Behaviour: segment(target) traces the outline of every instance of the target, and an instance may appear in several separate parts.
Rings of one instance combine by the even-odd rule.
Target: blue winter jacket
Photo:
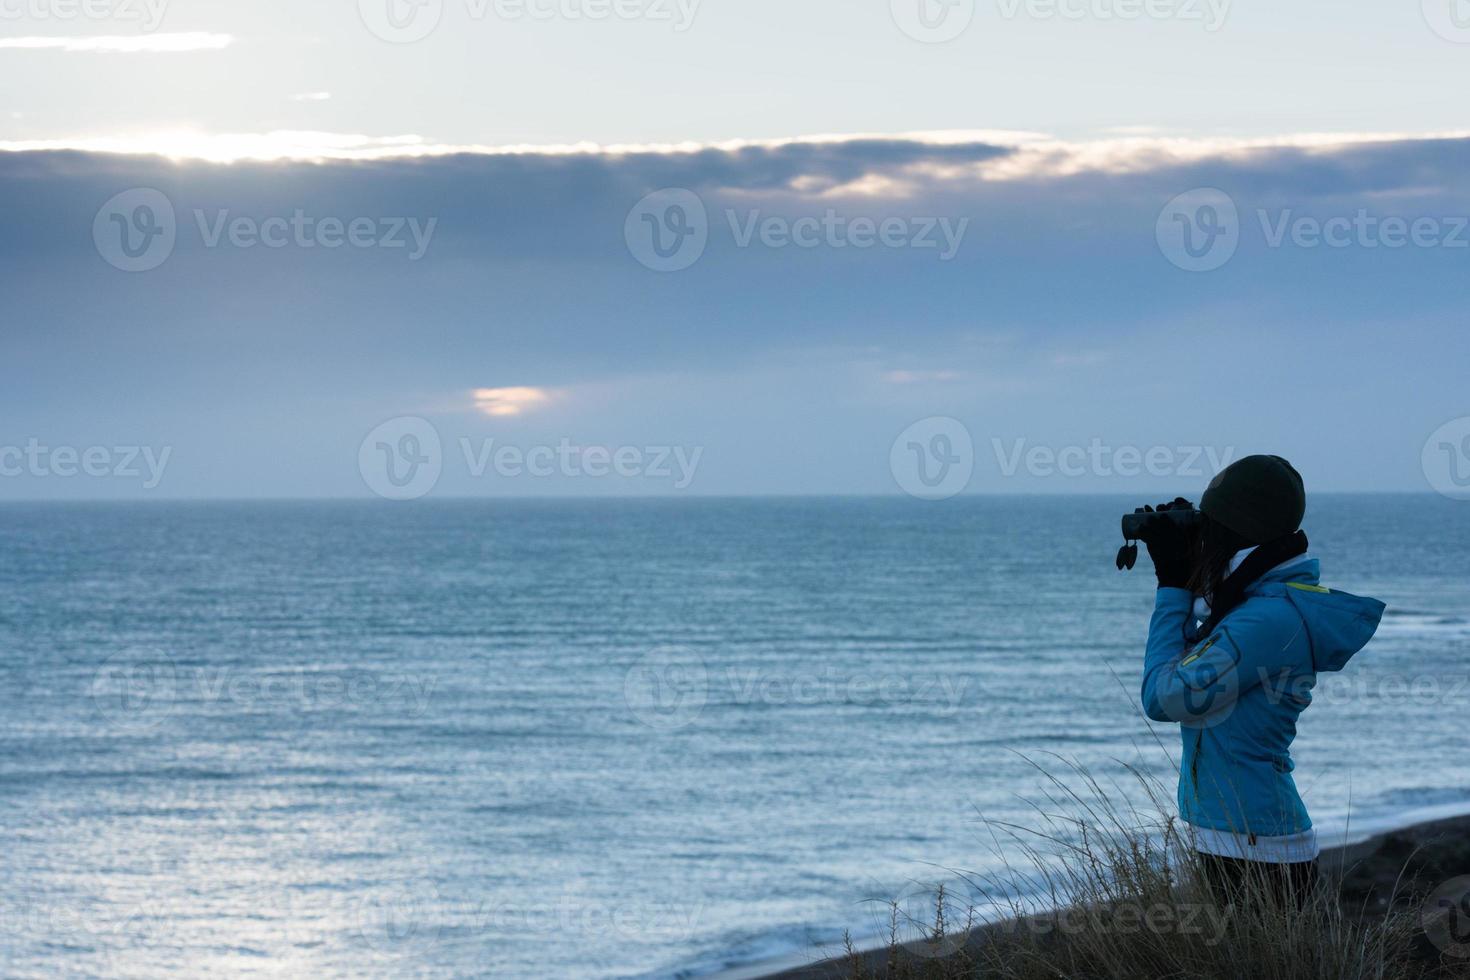
[[[1182,819],[1199,828],[1259,836],[1296,835],[1312,826],[1291,775],[1294,766],[1289,753],[1299,715],[1310,703],[1318,671],[1337,671],[1373,637],[1385,608],[1382,602],[1321,587],[1318,560],[1306,559],[1269,571],[1245,590],[1245,599],[1207,636],[1191,645],[1185,633],[1197,629],[1191,592],[1178,588],[1159,588],[1149,631],[1141,697],[1147,717],[1155,721],[1180,723],[1183,749],[1177,802]]]

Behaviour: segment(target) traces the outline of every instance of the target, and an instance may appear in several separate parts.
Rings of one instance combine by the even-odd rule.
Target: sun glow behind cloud
[[[548,403],[551,399],[551,394],[544,388],[522,387],[488,388],[474,389],[473,396],[476,409],[485,415],[495,417],[517,416]]]
[[[0,49],[41,50],[52,50],[70,53],[178,53],[200,51],[221,50],[234,44],[236,39],[233,35],[207,32],[182,32],[134,35],[85,36],[28,36],[0,39]]]
[[[416,135],[373,137],[357,134],[286,130],[264,133],[210,134],[188,129],[179,129],[145,134],[88,138],[0,141],[0,150],[17,152],[66,150],[123,155],[156,155],[175,161],[194,160],[224,164],[246,161],[262,162],[287,161],[364,160],[421,155],[422,138]]]

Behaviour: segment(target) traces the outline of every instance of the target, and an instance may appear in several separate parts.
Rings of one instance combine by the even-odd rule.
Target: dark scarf
[[[1200,638],[1209,635],[1224,617],[1244,601],[1246,589],[1271,569],[1291,559],[1306,553],[1309,541],[1303,531],[1299,530],[1260,545],[1245,558],[1237,569],[1225,578],[1209,598],[1211,613],[1209,618],[1195,635]]]

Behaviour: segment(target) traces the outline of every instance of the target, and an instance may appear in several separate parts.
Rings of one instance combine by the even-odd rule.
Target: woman
[[[1153,522],[1147,545],[1159,583],[1148,636],[1141,699],[1150,720],[1180,723],[1183,749],[1177,802],[1212,888],[1227,902],[1247,878],[1260,879],[1283,900],[1300,902],[1316,880],[1317,838],[1294,782],[1290,749],[1299,715],[1310,703],[1317,672],[1339,670],[1375,633],[1385,604],[1320,586],[1319,562],[1307,554],[1307,538],[1300,528],[1306,502],[1301,477],[1287,461],[1277,456],[1248,456],[1218,473],[1201,498],[1202,521],[1193,531],[1174,521]],[[1193,507],[1182,498],[1159,509]]]

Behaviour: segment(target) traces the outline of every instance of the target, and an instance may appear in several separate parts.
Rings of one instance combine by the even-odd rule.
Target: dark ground
[[[1378,836],[1358,844],[1323,850],[1319,863],[1324,878],[1339,885],[1343,908],[1351,914],[1366,916],[1383,915],[1396,892],[1395,906],[1405,909],[1417,909],[1425,896],[1437,886],[1457,876],[1470,875],[1470,816],[1431,822]],[[853,975],[853,963],[845,958],[820,961],[766,975],[760,980],[842,980]],[[860,954],[870,975],[882,976],[891,951],[879,949]],[[1438,962],[1442,953],[1421,933],[1415,951],[1416,958],[1428,963]],[[985,928],[972,932],[969,943],[984,942]]]

